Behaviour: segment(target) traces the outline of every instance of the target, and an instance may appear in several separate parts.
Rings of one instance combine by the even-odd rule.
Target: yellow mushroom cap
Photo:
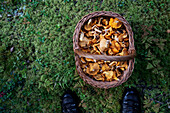
[[[123,66],[126,70],[128,67],[127,61],[125,61],[122,66],[122,68]]]
[[[100,60],[96,62],[99,64],[103,64],[104,62],[104,60]]]
[[[87,31],[89,31],[93,28],[92,27],[94,24],[92,19],[89,19],[87,24],[84,25],[84,29]]]
[[[113,71],[104,71],[103,73],[105,76],[107,81],[113,80],[112,79],[113,75]]]
[[[123,71],[127,69],[128,67],[127,61],[119,61],[116,65],[116,69],[118,69],[122,70]],[[116,71],[117,71],[118,70],[116,70]]]
[[[90,37],[91,36],[95,36],[93,35],[97,32],[93,31],[88,31],[86,34],[86,36]]]
[[[116,72],[114,71],[106,71],[102,73],[105,75],[107,81],[111,81],[112,79],[119,80],[116,76]]]
[[[123,48],[128,47],[129,47],[129,42],[123,42],[125,41],[121,42],[120,43],[121,47],[125,47]]]
[[[114,28],[116,29],[121,27],[122,25],[122,23],[119,19],[115,18],[116,19],[110,18],[109,25]]]
[[[79,40],[80,41],[79,44],[81,47],[86,47],[89,43],[91,40],[85,37],[83,32],[81,32]]]
[[[107,64],[103,64],[102,67],[102,71],[105,71],[110,69],[110,68]]]
[[[127,39],[127,34],[125,30],[123,30],[123,34],[120,34],[118,37],[120,42],[122,42],[126,37]]]
[[[115,42],[115,46],[119,51],[121,47],[119,43],[117,42]]]
[[[99,71],[100,67],[99,67],[98,63],[89,63],[89,67],[88,67],[86,72],[90,75],[96,75]]]
[[[99,45],[100,44],[95,44],[92,46],[95,54],[101,54],[99,50],[98,51]]]
[[[102,22],[106,27],[109,23],[108,19],[103,19]]]
[[[87,31],[90,31],[92,28],[93,27],[87,24],[83,26],[85,27],[83,28]]]
[[[112,36],[113,33],[114,35],[115,31],[114,32],[111,26],[108,31],[110,32],[105,36],[108,37]]]
[[[94,60],[90,58],[86,58],[85,57],[86,61],[90,62],[91,60],[93,63]]]
[[[91,40],[90,40],[85,37],[84,37],[83,41],[80,41],[79,43],[80,47],[87,47],[87,45],[89,45]]]
[[[94,75],[94,77],[96,80],[100,80],[104,81],[104,77],[100,74],[96,74],[98,75]]]
[[[116,73],[117,72],[113,71],[113,79],[118,80],[119,82],[119,78],[116,77]]]
[[[127,37],[122,40],[126,41],[129,41],[129,38]]]
[[[84,63],[86,64],[82,64],[81,67],[86,69],[88,65],[88,63]]]
[[[109,25],[105,26],[103,26],[105,30],[106,29],[107,29],[111,26]]]
[[[100,44],[100,48],[99,48],[102,53],[103,53],[104,50],[109,47],[109,45],[110,41],[105,39],[101,39]]]
[[[85,59],[82,57],[81,56],[81,61],[82,63],[86,63]]]
[[[98,63],[89,63],[90,69],[90,71],[94,71],[99,70],[99,66]]]
[[[112,50],[114,53],[118,53],[119,51],[117,48],[113,48]]]
[[[127,48],[123,48],[122,52],[118,54],[121,56],[125,56],[129,54],[128,53]]]
[[[113,55],[114,53],[111,48],[109,48],[108,53],[109,55]]]

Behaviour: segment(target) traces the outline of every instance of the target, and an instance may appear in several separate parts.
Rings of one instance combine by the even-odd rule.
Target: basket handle
[[[136,56],[136,52],[135,49],[131,48],[129,48],[129,55],[123,56],[113,56],[101,55],[97,55],[89,53],[86,53],[82,51],[79,49],[74,49],[74,52],[78,54],[80,56],[84,57],[98,60],[113,61],[123,61],[132,59]]]

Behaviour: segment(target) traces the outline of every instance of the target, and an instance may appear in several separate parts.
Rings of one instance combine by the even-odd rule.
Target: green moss
[[[167,103],[169,94],[169,77],[168,79],[169,71],[169,40],[167,30],[169,29],[168,12],[168,1],[140,0],[131,0],[127,1],[123,0],[119,0],[115,1],[111,0],[96,0],[92,2],[89,0],[47,0],[43,1],[37,0],[38,1],[26,2],[15,2],[3,3],[0,13],[2,16],[0,23],[0,65],[0,88],[1,86],[0,93],[4,92],[6,93],[0,100],[1,105],[0,110],[7,112],[60,112],[61,108],[60,104],[61,100],[60,98],[65,90],[69,88],[76,92],[82,101],[80,105],[81,109],[85,112],[113,112],[115,113],[120,111],[120,102],[125,87],[136,87],[141,93],[141,99],[144,104],[143,111],[148,112],[154,112],[154,106],[155,107],[160,107],[155,112],[164,112],[168,111],[168,105]],[[135,68],[132,75],[125,84],[124,83],[120,86],[106,90],[94,88],[87,84],[85,84],[75,71],[75,65],[72,38],[75,27],[79,20],[85,15],[92,12],[100,10],[117,12],[125,17],[130,24],[134,33],[135,45],[137,51],[137,55],[135,59]],[[23,12],[23,16],[17,17],[10,19],[4,12],[4,8],[11,13],[17,8],[21,7],[25,6],[27,8]],[[28,24],[23,24],[24,18],[26,18],[26,22],[31,22]],[[14,48],[12,52],[10,50],[13,46]],[[152,104],[149,100],[153,100]]]

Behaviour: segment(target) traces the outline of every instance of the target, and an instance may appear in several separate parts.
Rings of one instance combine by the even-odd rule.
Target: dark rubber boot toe
[[[76,100],[74,99],[74,95],[71,93],[68,92],[64,94],[62,100],[62,112],[65,113],[79,113],[78,110],[78,106]]]
[[[138,93],[135,89],[127,89],[124,94],[122,106],[122,113],[140,113],[141,112],[140,105],[140,99]]]

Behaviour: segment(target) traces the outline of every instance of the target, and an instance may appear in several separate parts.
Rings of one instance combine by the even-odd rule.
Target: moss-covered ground
[[[46,113],[57,112],[61,112],[60,99],[65,90],[70,89],[76,92],[81,101],[79,105],[83,112],[99,113],[103,112],[104,113],[120,112],[120,102],[122,98],[122,93],[126,87],[135,87],[140,93],[141,99],[143,104],[142,107],[143,112],[148,113],[154,112],[167,113],[170,107],[169,76],[170,43],[169,34],[169,4],[168,0],[42,0],[1,0],[0,15],[0,112],[19,112],[42,112]],[[75,64],[72,38],[75,27],[79,20],[86,14],[96,11],[115,11],[123,16],[124,16],[131,26],[134,33],[135,45],[137,53],[135,60],[135,68],[132,75],[128,80],[128,81],[115,88],[107,89],[108,90],[94,88],[84,82],[75,71]]]

